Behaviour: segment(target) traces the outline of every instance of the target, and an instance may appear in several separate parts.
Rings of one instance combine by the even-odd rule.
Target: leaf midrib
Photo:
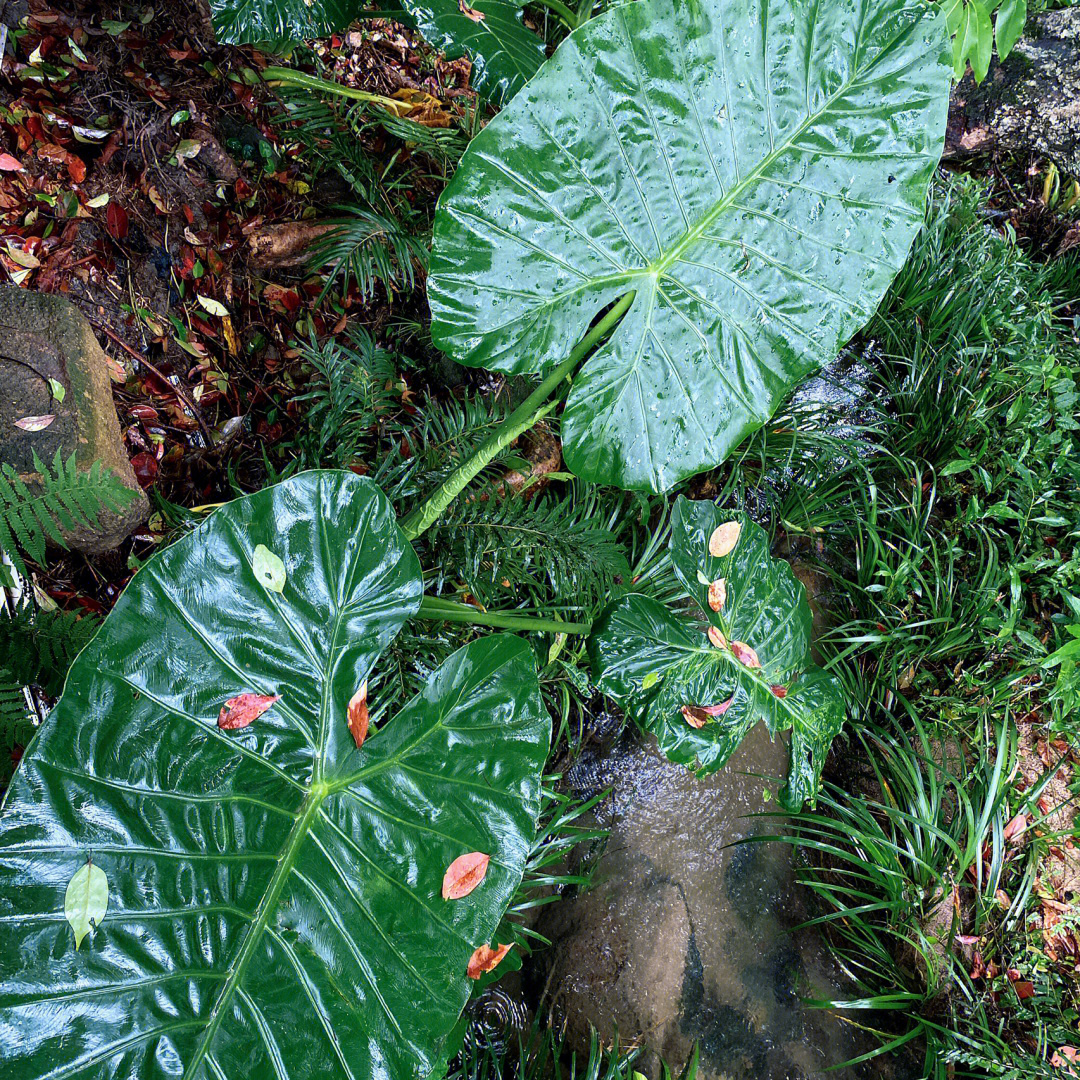
[[[284,844],[277,868],[257,908],[254,920],[247,930],[241,948],[218,997],[194,1054],[185,1071],[182,1080],[191,1080],[208,1052],[234,993],[242,980],[249,962],[263,936],[272,913],[275,909],[286,880],[293,870],[298,852],[311,828],[312,821],[329,792],[327,785],[315,785],[308,791],[299,816]]]
[[[836,103],[856,85],[914,29],[918,24],[913,22],[879,50],[877,55],[863,68],[856,67],[847,81],[836,90],[816,112],[807,115],[803,121],[781,145],[777,146],[731,188],[727,189],[710,209],[666,249],[662,249],[652,261],[641,267],[628,267],[617,273],[590,277],[568,292],[560,293],[541,303],[540,307],[548,307],[570,295],[597,285],[622,280],[630,282],[643,277],[652,277],[657,285],[668,276],[667,271],[680,259],[683,254],[701,240],[711,225],[729,209],[741,193],[762,178],[763,174],[778,158],[792,149],[807,130],[822,119]],[[734,116],[729,116],[729,124],[734,125]],[[618,133],[613,129],[614,138],[619,142]],[[632,177],[637,181],[637,174],[631,169]],[[856,57],[861,45],[856,42]],[[588,23],[579,29],[583,31],[592,23]]]

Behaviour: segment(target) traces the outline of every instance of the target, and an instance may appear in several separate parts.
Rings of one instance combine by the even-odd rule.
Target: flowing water
[[[700,1047],[702,1080],[853,1080],[864,1077],[899,1077],[895,1066],[877,1060],[826,1074],[826,1070],[872,1048],[866,1036],[837,1012],[805,1006],[800,999],[842,997],[848,994],[817,935],[792,929],[807,916],[801,890],[794,884],[791,849],[781,843],[735,843],[756,832],[775,832],[778,824],[750,816],[774,808],[775,778],[786,771],[788,749],[759,726],[751,732],[724,771],[701,778],[661,757],[652,740],[628,735],[606,750],[586,751],[566,777],[574,794],[585,795],[610,787],[613,793],[599,809],[598,820],[611,831],[591,891],[548,907],[537,928],[552,940],[540,992],[577,1045],[586,1044],[590,1022],[607,1042],[618,1032],[621,1045],[643,1043],[651,1052],[639,1065],[649,1077],[657,1077],[656,1053],[680,1068],[696,1042]]]

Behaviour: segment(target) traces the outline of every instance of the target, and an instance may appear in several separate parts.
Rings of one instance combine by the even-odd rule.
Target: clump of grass
[[[820,441],[813,463],[793,467],[773,516],[789,543],[827,582],[819,601],[830,622],[816,646],[847,687],[854,743],[865,771],[831,776],[816,807],[793,819],[786,835],[805,861],[802,875],[820,907],[817,919],[856,989],[842,1007],[893,1012],[883,1050],[925,1040],[927,1076],[1044,1076],[1057,1046],[1074,1043],[1079,985],[1074,974],[1047,960],[1036,928],[1038,861],[1050,840],[1029,834],[1022,845],[1007,839],[1011,813],[1035,813],[1038,792],[1020,791],[1013,778],[1015,716],[1022,715],[1072,739],[1076,737],[1076,627],[1080,622],[1080,339],[1066,313],[1080,295],[1080,262],[1033,263],[1011,239],[990,228],[980,212],[984,193],[975,183],[955,181],[937,192],[906,267],[857,346],[870,370],[867,413],[846,440]]]

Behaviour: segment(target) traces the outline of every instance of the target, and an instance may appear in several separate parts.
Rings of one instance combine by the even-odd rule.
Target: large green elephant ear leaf
[[[922,220],[925,192],[943,145],[950,75],[944,15],[922,0],[828,0],[641,0],[618,5],[575,31],[513,101],[473,140],[438,205],[429,283],[433,340],[462,363],[517,373],[539,371],[562,361],[602,308],[632,290],[634,301],[610,340],[586,362],[569,395],[561,425],[566,460],[575,473],[592,481],[659,490],[720,462],[746,435],[764,423],[801,378],[826,361],[866,322],[900,267]]]
[[[283,46],[323,36],[344,29],[360,14],[364,6],[362,0],[208,0],[218,41],[228,44],[260,44]]]
[[[413,17],[425,39],[452,59],[466,54],[473,63],[470,85],[495,105],[502,105],[515,95],[537,71],[546,58],[544,42],[523,24],[523,4],[512,0],[479,0],[465,4],[455,0],[402,0],[402,5]]]
[[[380,680],[379,655],[421,600],[421,568],[376,486],[349,473],[308,473],[228,505],[141,569],[70,672],[64,694],[20,764],[0,818],[0,1073],[8,1080],[55,1078],[399,1080],[427,1075],[468,997],[468,964],[476,949],[489,943],[519,884],[535,828],[550,728],[528,644],[515,636],[487,636],[452,655],[431,677],[423,691],[387,721],[393,680]],[[443,900],[443,878],[462,855],[474,875],[469,895]],[[88,863],[107,879],[83,872],[72,893],[81,949],[64,913],[68,886]]]
[[[844,700],[839,681],[810,662],[809,651],[811,615],[804,589],[786,562],[770,557],[766,533],[743,514],[729,515],[709,502],[692,502],[680,496],[673,512],[670,552],[677,574],[700,609],[700,616],[669,609],[649,597],[632,593],[613,604],[599,622],[588,646],[598,688],[622,703],[646,729],[654,733],[663,752],[672,760],[709,773],[723,766],[752,726],[763,719],[772,734],[791,729],[791,766],[781,800],[790,810],[815,797],[826,754],[844,720]]]

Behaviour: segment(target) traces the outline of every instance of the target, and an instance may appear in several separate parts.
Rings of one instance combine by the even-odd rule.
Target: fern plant
[[[312,249],[310,266],[330,268],[319,300],[339,281],[344,292],[354,285],[361,298],[368,299],[374,294],[377,282],[381,282],[387,289],[411,289],[415,286],[417,265],[426,270],[427,248],[419,238],[409,233],[397,220],[357,207],[339,207],[341,217],[333,223],[337,228],[323,236]]]
[[[135,493],[123,485],[117,477],[97,462],[85,473],[77,468],[74,453],[65,463],[58,450],[51,466],[46,466],[35,453],[33,460],[37,476],[30,487],[10,464],[0,465],[0,549],[9,557],[18,573],[27,573],[21,553],[38,563],[44,561],[46,545],[50,541],[62,547],[67,546],[62,533],[78,527],[93,527],[102,509],[119,513],[134,497]]]
[[[0,666],[0,793],[5,789],[14,770],[16,753],[19,747],[25,746],[32,736],[35,729],[32,716],[27,703],[22,686],[9,669]]]
[[[561,495],[543,495],[531,500],[505,495],[496,489],[456,503],[432,529],[428,540],[429,560],[437,591],[458,578],[482,604],[515,605],[524,599],[549,605],[571,598],[573,611],[595,611],[629,579],[629,567],[621,546],[606,525],[601,499],[593,490],[584,495],[572,489]]]
[[[302,346],[302,357],[312,370],[307,390],[293,400],[307,405],[299,447],[302,466],[347,467],[371,447],[380,418],[390,410],[393,395],[390,386],[396,378],[397,357],[377,344],[363,327],[350,330],[348,344],[330,338],[320,345],[314,338]]]
[[[97,630],[101,620],[91,614],[80,614],[59,610],[45,610],[29,605],[17,607],[10,617],[0,619],[0,662],[19,685],[37,685],[48,697],[55,697],[61,692],[67,672],[75,657]]]

